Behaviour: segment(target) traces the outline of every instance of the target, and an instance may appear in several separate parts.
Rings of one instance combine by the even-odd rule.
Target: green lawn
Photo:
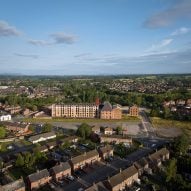
[[[184,131],[191,137],[191,122],[184,121],[168,120],[160,118],[154,117],[152,117],[151,120],[154,127],[157,128],[163,127],[168,128],[180,128]]]
[[[23,121],[26,122],[40,122],[44,123],[59,122],[77,122],[81,123],[96,122],[94,123],[99,122],[108,122],[106,123],[111,122],[111,123],[116,122],[133,122],[140,121],[140,119],[136,117],[126,116],[121,119],[115,119],[117,120],[113,119],[108,120],[102,119],[79,119],[73,118],[71,119],[67,118],[69,119],[63,118],[55,118],[49,119],[37,118],[39,119],[35,118],[24,118]]]

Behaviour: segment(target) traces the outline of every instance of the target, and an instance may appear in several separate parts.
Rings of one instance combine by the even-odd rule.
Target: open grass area
[[[163,119],[161,118],[160,118],[155,117],[151,118],[152,123],[155,128],[159,128],[159,129],[161,128],[172,129],[173,132],[176,129],[180,129],[181,131],[187,133],[191,138],[191,122],[182,121],[170,120]]]
[[[37,123],[41,122],[43,123],[60,122],[66,122],[71,123],[69,122],[79,123],[83,123],[96,122],[94,123],[101,122],[108,122],[106,123],[111,122],[111,123],[116,122],[135,122],[140,121],[140,119],[136,117],[135,117],[126,116],[121,119],[108,119],[110,120],[102,119],[83,119],[71,118],[73,119],[69,118],[53,118],[49,119],[37,118],[24,118],[23,120],[24,122]]]

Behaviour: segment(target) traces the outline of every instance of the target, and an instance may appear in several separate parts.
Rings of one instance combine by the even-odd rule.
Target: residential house
[[[107,144],[105,147],[103,147],[99,148],[98,152],[99,152],[101,158],[104,160],[112,156],[113,156],[113,152],[114,150],[112,146]]]
[[[75,157],[70,160],[70,164],[72,168],[72,171],[76,171],[75,170],[83,168],[84,166],[92,164],[97,161],[101,161],[100,160],[99,154],[97,150],[91,150],[93,151],[86,152],[80,155]]]
[[[48,152],[48,149],[46,145],[43,145],[39,147],[39,151],[42,153]]]
[[[138,180],[138,173],[137,169],[133,166],[130,166],[130,167],[122,171],[120,170],[121,171],[117,174],[109,178],[105,182],[105,186],[111,191],[118,191],[123,190],[128,187],[132,185],[134,182]]]
[[[11,131],[19,135],[21,135],[27,133],[29,130],[29,124],[14,123],[10,122],[5,122],[4,125],[5,125],[7,130],[10,131]]]
[[[129,108],[129,112],[130,116],[135,116],[136,118],[139,114],[139,108],[135,105]]]
[[[121,108],[117,107],[112,107],[112,105],[108,102],[104,102],[104,104],[102,105],[100,105],[100,115],[99,115],[101,119],[121,119],[122,117],[122,113]]]
[[[0,121],[10,121],[11,119],[11,115],[1,115],[0,117]]]
[[[100,141],[101,143],[105,142],[112,143],[117,143],[115,144],[123,143],[131,145],[132,143],[132,138],[129,137],[124,135],[101,135],[100,137]]]
[[[51,177],[47,169],[44,169],[42,170],[32,174],[27,177],[27,182],[28,186],[31,190],[36,189],[40,187],[45,185],[45,184],[49,183],[49,182],[51,179]]]
[[[169,151],[165,148],[163,148],[161,149],[150,155],[149,155],[148,159],[149,157],[149,164],[152,169],[153,165],[155,168],[156,166],[159,167],[162,163],[162,162],[169,159],[169,155],[170,155]]]
[[[58,145],[56,141],[51,141],[53,142],[49,142],[45,145],[47,145],[48,149],[52,149],[56,147]]]
[[[61,144],[62,145],[66,143],[64,142],[75,143],[78,141],[79,137],[75,136],[69,136],[65,138],[64,138],[60,140],[59,139],[59,144]]]
[[[84,191],[108,191],[108,190],[103,183],[104,182],[99,181],[101,182],[93,183],[93,185],[85,189]]]
[[[32,136],[29,138],[29,141],[33,143],[33,144],[44,141],[51,139],[52,139],[56,138],[56,134],[53,132],[46,132],[48,133],[44,133]]]
[[[25,191],[25,184],[23,180],[24,179],[19,179],[17,180],[2,186],[0,186],[0,191]]]
[[[95,126],[93,127],[92,128],[92,132],[99,135],[100,133],[100,127],[99,126]]]
[[[110,127],[108,127],[104,129],[104,134],[107,135],[112,135],[113,133],[113,129]]]
[[[57,181],[63,178],[64,177],[71,175],[71,167],[68,162],[64,162],[66,163],[61,163],[55,166],[50,169],[50,173],[54,180]]]
[[[142,157],[144,158],[142,158],[134,163],[134,165],[138,171],[139,176],[141,176],[145,170],[149,168],[149,165],[147,160],[145,159],[147,158]]]

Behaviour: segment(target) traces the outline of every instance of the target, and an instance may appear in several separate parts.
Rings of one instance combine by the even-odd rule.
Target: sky
[[[0,74],[44,75],[93,75],[146,74],[191,73],[191,0],[0,0]]]

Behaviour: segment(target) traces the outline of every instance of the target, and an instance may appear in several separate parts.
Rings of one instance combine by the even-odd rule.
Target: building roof
[[[141,169],[145,167],[146,164],[147,166],[148,162],[146,159],[147,158],[142,157],[144,158],[142,158],[134,163],[134,164],[137,169]]]
[[[8,184],[5,185],[1,187],[0,185],[0,191],[14,191],[20,188],[21,188],[25,187],[25,183],[24,183],[23,179],[18,179],[20,180],[17,180]]]
[[[68,162],[63,162],[65,163],[62,163],[51,168],[52,171],[56,174],[62,172],[66,170],[71,169],[71,168]]]
[[[40,139],[41,137],[46,138],[53,136],[55,136],[57,135],[53,132],[46,132],[48,133],[44,133],[32,136],[29,138],[29,141],[35,141]]]
[[[155,160],[159,159],[163,156],[169,154],[169,153],[168,149],[164,148],[163,148],[159,150],[149,156],[149,157],[151,160]]]
[[[5,121],[7,122],[3,122],[3,124],[9,127],[23,128],[25,128],[30,125],[26,124],[25,124],[13,122],[9,122]]]
[[[49,173],[47,169],[44,169],[40,171],[29,175],[28,177],[30,181],[31,182],[35,182],[46,177],[49,177]]]
[[[112,146],[107,144],[105,147],[102,147],[98,150],[102,151],[100,152],[103,153],[103,154],[108,152],[114,149],[113,148]]]
[[[105,131],[112,131],[114,130],[110,127],[108,127],[103,130]]]
[[[98,151],[96,150],[91,150],[93,151],[85,152],[85,153],[75,157],[71,159],[71,162],[74,164],[76,164],[86,160],[95,156],[99,156]]]
[[[88,188],[84,190],[86,191],[108,191],[108,190],[104,185],[102,182],[98,182],[98,183],[95,184],[95,183],[91,186]]]
[[[57,142],[55,141],[51,141],[53,142],[49,142],[46,144],[48,147],[52,147],[53,145],[53,147],[57,146]]]
[[[102,111],[112,111],[112,105],[108,102],[104,102],[103,106],[101,110]]]
[[[113,187],[114,187],[120,184],[129,178],[139,172],[137,170],[134,166],[130,166],[130,167],[122,171],[108,179],[108,181],[112,188]]]

